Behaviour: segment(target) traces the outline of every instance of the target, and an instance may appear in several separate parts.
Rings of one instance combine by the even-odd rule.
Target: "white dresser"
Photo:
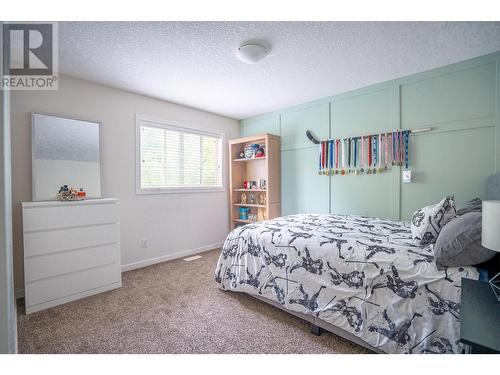
[[[31,313],[94,294],[121,287],[120,221],[118,200],[108,198],[71,202],[48,201],[44,202],[22,202],[23,220],[25,293],[26,314]]]

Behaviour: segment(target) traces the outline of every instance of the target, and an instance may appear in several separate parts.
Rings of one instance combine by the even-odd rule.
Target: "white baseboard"
[[[171,260],[185,257],[197,254],[206,251],[222,247],[224,242],[217,243],[208,245],[194,249],[187,250],[165,255],[160,257],[148,259],[137,262],[122,265],[122,272],[128,271],[167,261]]]

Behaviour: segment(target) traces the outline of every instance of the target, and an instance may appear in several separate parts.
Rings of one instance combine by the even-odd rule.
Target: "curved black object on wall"
[[[318,140],[314,134],[309,130],[308,131],[307,129],[306,134],[310,141],[314,143],[315,144],[320,144],[320,140]]]

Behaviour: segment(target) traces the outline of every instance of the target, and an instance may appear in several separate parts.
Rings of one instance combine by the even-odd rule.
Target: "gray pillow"
[[[457,211],[457,215],[460,216],[465,214],[469,212],[482,212],[482,202],[480,198],[475,198],[471,200],[470,200],[464,204],[464,206],[459,208]]]
[[[468,212],[454,219],[443,227],[438,237],[434,247],[434,257],[438,269],[442,270],[446,267],[456,267],[474,265],[487,261],[495,256],[496,252],[488,249],[481,246],[482,212]]]

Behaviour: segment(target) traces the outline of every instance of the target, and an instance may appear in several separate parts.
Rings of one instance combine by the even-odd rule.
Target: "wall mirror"
[[[87,193],[87,198],[101,198],[100,123],[65,117],[36,113],[32,113],[32,161],[33,201],[55,200],[61,186],[65,185],[79,189],[83,188]]]

